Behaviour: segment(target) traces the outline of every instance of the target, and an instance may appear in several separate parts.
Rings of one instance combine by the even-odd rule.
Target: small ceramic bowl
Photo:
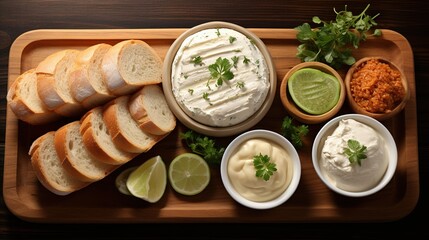
[[[349,104],[351,108],[355,113],[362,114],[369,116],[381,121],[391,118],[396,115],[403,110],[406,104],[410,97],[410,94],[406,77],[401,69],[397,65],[390,61],[384,58],[380,57],[366,57],[359,60],[353,65],[351,67],[348,71],[345,78],[345,83],[347,94],[347,99]],[[401,76],[401,81],[403,85],[405,91],[405,95],[400,103],[392,110],[388,112],[384,113],[376,113],[370,112],[361,107],[355,100],[351,92],[351,83],[354,72],[360,67],[358,66],[371,59],[375,59],[383,63],[387,63],[393,70],[397,70]]]
[[[260,38],[250,31],[240,26],[231,23],[215,21],[216,22],[208,22],[189,29],[180,35],[173,43],[170,47],[165,57],[164,61],[162,79],[162,84],[167,103],[179,121],[189,128],[206,135],[217,137],[231,136],[245,131],[257,124],[266,114],[269,110],[273,102],[276,93],[277,85],[277,77],[274,64],[267,48]],[[173,94],[172,83],[172,65],[175,57],[183,42],[188,37],[203,30],[210,29],[219,29],[222,28],[228,28],[239,32],[251,39],[253,44],[259,49],[266,63],[269,76],[268,77],[270,84],[269,90],[263,103],[250,117],[241,122],[228,126],[222,127],[209,125],[205,122],[197,121],[193,115],[186,112],[178,102]]]
[[[299,155],[291,143],[285,138],[279,134],[268,130],[253,130],[244,133],[235,138],[227,147],[223,156],[220,169],[223,184],[230,196],[236,201],[244,206],[255,209],[268,209],[276,207],[286,202],[294,193],[298,187],[301,176],[301,167]],[[276,144],[285,150],[290,155],[290,162],[288,167],[291,167],[290,172],[292,175],[288,186],[279,196],[271,200],[265,201],[252,201],[242,196],[234,187],[232,183],[234,181],[239,181],[236,179],[230,179],[228,172],[228,165],[231,157],[239,148],[241,144],[252,139],[263,139]],[[249,174],[250,177],[256,177]]]
[[[346,115],[341,115],[327,122],[319,131],[315,138],[312,149],[312,163],[317,174],[325,185],[336,193],[350,197],[363,197],[371,195],[383,189],[390,181],[394,175],[396,170],[398,158],[397,153],[397,148],[394,139],[389,131],[385,126],[375,119],[361,114],[344,114]],[[369,189],[361,191],[347,191],[337,186],[327,175],[320,165],[321,153],[328,135],[329,137],[339,125],[339,122],[344,119],[352,119],[371,127],[383,138],[386,145],[386,149],[385,154],[387,155],[388,161],[387,169],[379,182],[373,187]],[[361,160],[365,162],[365,159]]]
[[[310,124],[315,124],[328,121],[332,118],[339,112],[342,107],[345,100],[346,92],[344,83],[342,78],[336,70],[326,64],[318,62],[304,62],[295,66],[287,72],[283,79],[281,83],[280,92],[280,97],[283,105],[288,113],[300,122]],[[297,71],[304,68],[311,68],[316,69],[329,74],[335,77],[339,80],[340,86],[340,94],[339,99],[336,105],[327,112],[319,115],[310,114],[304,111],[295,104],[289,93],[288,88],[288,79]]]

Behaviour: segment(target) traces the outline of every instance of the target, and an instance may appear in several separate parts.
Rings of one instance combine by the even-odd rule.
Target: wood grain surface
[[[418,161],[410,168],[419,169],[419,201],[409,214],[394,220],[377,223],[369,223],[363,220],[353,223],[344,223],[337,219],[331,223],[316,223],[304,217],[302,222],[273,224],[269,219],[264,219],[256,224],[181,224],[180,220],[164,224],[68,224],[64,225],[52,224],[36,224],[19,219],[7,208],[2,198],[0,205],[0,239],[43,239],[61,236],[65,239],[81,238],[92,232],[100,233],[100,237],[114,239],[146,238],[227,239],[257,239],[264,238],[299,239],[342,238],[346,235],[350,238],[377,239],[388,236],[412,238],[418,236],[428,236],[427,229],[417,227],[420,219],[424,219],[427,208],[424,203],[428,200],[427,184],[429,171],[427,160],[429,153],[427,136],[429,132],[427,127],[428,117],[426,111],[429,100],[428,68],[429,62],[425,30],[429,27],[423,16],[429,11],[427,1],[374,1],[371,5],[369,14],[382,13],[377,19],[380,28],[393,30],[401,34],[410,42],[413,53],[415,80],[417,120],[417,136]],[[325,20],[334,18],[333,8],[343,9],[345,3],[341,1],[221,1],[199,2],[183,0],[175,1],[115,1],[107,0],[102,2],[92,1],[22,1],[2,0],[0,4],[0,116],[1,120],[0,145],[1,158],[0,171],[3,175],[4,162],[6,124],[6,97],[8,79],[9,55],[12,43],[22,34],[28,31],[38,29],[134,29],[167,28],[188,28],[207,21],[219,20],[232,22],[248,28],[293,28],[305,22],[309,22],[315,14]],[[360,1],[348,1],[348,9],[358,12],[368,4]],[[106,198],[106,204],[118,204]],[[29,132],[43,130],[30,128]],[[95,202],[91,211],[96,211]],[[62,204],[52,200],[51,204]],[[132,214],[132,208],[128,208],[129,214]],[[397,199],[402,197],[398,191]],[[347,206],[347,202],[338,201]],[[379,203],[382,210],[384,203]],[[401,210],[393,208],[392,212]],[[252,218],[251,213],[245,217]],[[301,213],[305,214],[305,208]],[[401,126],[406,129],[407,125]]]

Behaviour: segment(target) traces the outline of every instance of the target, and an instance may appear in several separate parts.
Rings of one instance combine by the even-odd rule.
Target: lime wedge
[[[340,85],[339,81],[336,77],[313,68],[303,68],[292,74],[288,81],[288,91],[296,105],[309,114],[319,115],[327,112],[337,104],[340,96]]]
[[[160,156],[156,156],[149,159],[139,166],[138,168],[131,172],[126,182],[126,185],[130,193],[134,196],[142,199],[152,203],[157,202],[164,194],[167,182],[167,174],[165,164]]]
[[[115,184],[117,188],[119,191],[120,192],[126,195],[132,195],[129,191],[126,185],[127,180],[132,171],[133,171],[138,167],[131,167],[129,168],[124,170],[117,176],[115,180]]]
[[[179,193],[185,195],[195,195],[201,192],[205,189],[208,184],[210,180],[210,171],[209,167],[207,163],[203,158],[198,155],[191,153],[185,153],[177,156],[171,163],[169,169],[168,177],[169,176],[170,183],[174,190]]]

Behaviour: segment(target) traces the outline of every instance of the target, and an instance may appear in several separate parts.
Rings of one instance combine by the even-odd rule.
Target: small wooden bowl
[[[303,123],[311,124],[315,124],[328,121],[336,115],[342,107],[345,100],[346,93],[345,89],[345,85],[342,78],[336,70],[326,64],[319,62],[304,62],[295,66],[286,74],[281,83],[280,92],[280,97],[283,105],[288,113],[292,116],[297,120]],[[287,82],[291,75],[302,68],[310,68],[317,69],[324,72],[332,75],[338,79],[340,84],[340,96],[338,101],[336,105],[330,110],[324,114],[316,115],[309,114],[304,111],[295,104],[290,95],[287,88]]]
[[[345,78],[345,82],[348,102],[352,110],[357,113],[369,116],[381,121],[391,118],[396,115],[403,110],[406,104],[410,97],[410,91],[409,93],[408,83],[404,73],[399,67],[392,62],[384,58],[380,57],[366,57],[359,60],[354,64],[351,67],[348,71]],[[352,78],[353,74],[360,65],[371,59],[376,59],[381,62],[389,64],[390,67],[400,72],[401,76],[401,80],[405,91],[405,95],[401,102],[391,111],[386,113],[373,113],[366,110],[356,103],[351,93],[350,85]]]

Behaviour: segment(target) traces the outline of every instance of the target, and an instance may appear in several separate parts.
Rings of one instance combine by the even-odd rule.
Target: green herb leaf
[[[231,44],[238,39],[234,38],[236,37],[231,36],[229,37],[229,41]]]
[[[334,9],[336,16],[335,21],[323,21],[317,16],[312,18],[313,23],[323,25],[319,27],[312,29],[308,23],[303,23],[302,25],[295,28],[298,31],[296,37],[302,44],[298,46],[296,56],[305,62],[312,61],[317,61],[326,63],[331,66],[338,69],[344,64],[351,65],[357,60],[352,56],[350,47],[358,48],[361,41],[365,41],[371,28],[377,25],[374,19],[380,14],[378,14],[373,17],[366,14],[370,4],[358,15],[353,15],[353,13],[347,10],[347,4],[345,10],[338,12]],[[373,36],[380,36],[381,32],[378,28],[373,32]]]
[[[192,58],[191,61],[193,63],[195,64],[193,65],[198,65],[202,66],[203,64],[202,65],[202,60],[201,56],[196,56]]]
[[[224,81],[231,80],[234,76],[234,75],[230,70],[232,66],[232,65],[228,59],[219,57],[220,58],[217,58],[215,63],[210,65],[209,66],[208,68],[210,72],[212,78],[216,80],[216,85],[221,86],[222,85]]]
[[[283,136],[287,138],[292,144],[296,148],[301,148],[303,144],[302,139],[308,132],[308,126],[306,125],[297,125],[297,126],[293,124],[293,119],[289,117],[285,117],[283,120],[281,127],[281,131]]]
[[[270,161],[270,157],[267,155],[262,155],[260,152],[259,155],[255,155],[253,158],[253,163],[256,170],[256,177],[262,178],[263,180],[268,181],[275,171],[277,171],[276,164],[271,162]]]
[[[348,147],[349,148],[344,148],[344,150],[343,154],[347,155],[348,158],[351,164],[357,163],[360,167],[361,165],[361,160],[362,160],[367,158],[366,154],[367,148],[365,145],[361,145],[359,142],[359,141],[353,139],[349,139],[347,143]]]
[[[180,138],[185,141],[188,147],[195,153],[201,156],[210,164],[220,164],[223,154],[225,150],[223,147],[217,147],[215,140],[203,135],[197,133],[189,129],[186,133],[180,133]]]

